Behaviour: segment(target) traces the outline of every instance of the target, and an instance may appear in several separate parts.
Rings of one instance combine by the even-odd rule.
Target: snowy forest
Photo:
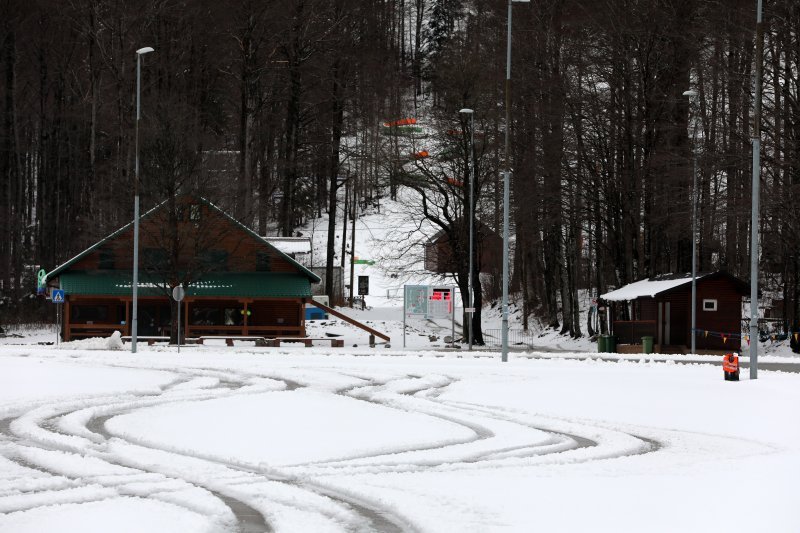
[[[35,312],[26,302],[35,291],[35,271],[54,267],[132,220],[137,49],[151,45],[156,52],[142,57],[140,144],[142,210],[182,193],[201,194],[262,234],[291,236],[310,219],[341,210],[350,190],[349,209],[369,209],[407,189],[427,208],[428,198],[441,193],[458,206],[464,203],[466,183],[472,183],[479,220],[502,233],[502,170],[511,167],[512,290],[531,316],[574,336],[585,333],[578,305],[579,290],[595,295],[645,276],[691,271],[693,159],[698,158],[698,271],[724,269],[741,278],[749,279],[752,147],[758,39],[763,42],[760,259],[762,291],[777,302],[789,326],[797,328],[800,309],[800,5],[796,0],[765,0],[763,37],[756,33],[756,0],[537,0],[513,5],[510,123],[505,122],[506,0],[299,0],[239,1],[1,0],[0,31],[0,314],[22,316]],[[387,135],[385,124],[409,117],[422,121],[433,132],[428,140]],[[453,174],[408,163],[423,148],[447,155]],[[422,210],[446,225],[464,226],[464,217]],[[484,286],[484,300],[498,297],[497,282]],[[505,127],[510,128],[510,162],[504,158]],[[474,130],[458,110],[474,109]],[[333,235],[330,231],[327,264],[333,264]],[[463,285],[466,255],[457,268]],[[476,180],[468,180],[472,159]]]

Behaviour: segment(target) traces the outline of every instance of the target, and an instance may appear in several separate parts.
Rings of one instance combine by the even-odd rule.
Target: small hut
[[[618,345],[640,345],[644,336],[654,337],[656,351],[669,353],[684,352],[691,346],[691,294],[692,278],[691,274],[664,275],[638,281],[600,296],[601,305],[607,309],[612,334],[617,337]],[[699,274],[696,278],[697,293],[696,302],[696,348],[701,352],[737,351],[741,349],[742,313],[742,297],[749,295],[749,284],[723,271]]]
[[[476,267],[482,273],[490,273],[500,271],[502,259],[502,238],[485,224],[475,221],[475,246],[477,247],[478,259]],[[425,243],[425,270],[441,274],[446,274],[456,272],[457,268],[449,238],[445,230],[441,230]]]

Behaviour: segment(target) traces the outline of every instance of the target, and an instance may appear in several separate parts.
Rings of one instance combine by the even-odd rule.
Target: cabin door
[[[670,302],[658,302],[658,322],[657,326],[658,344],[661,345],[667,345],[671,344],[670,339],[670,324],[671,316]]]

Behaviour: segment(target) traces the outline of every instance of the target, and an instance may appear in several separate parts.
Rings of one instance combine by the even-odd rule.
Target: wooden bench
[[[170,342],[170,336],[137,336],[137,341],[147,342],[148,346],[152,346],[157,342]],[[130,342],[133,338],[130,336],[122,336],[121,338],[123,342]]]
[[[287,343],[291,342],[302,343],[307,347],[313,346],[313,341],[321,341],[330,342],[331,347],[344,347],[344,341],[343,339],[327,337],[323,338],[288,337],[278,338],[270,339],[267,341],[269,346],[276,347],[280,347],[282,343]]]
[[[233,346],[233,340],[250,341],[254,341],[257,346],[269,346],[268,341],[265,337],[261,336],[228,335],[223,335],[217,336],[211,335],[209,336],[201,336],[197,338],[197,344],[203,344],[205,340],[225,340],[227,346]]]

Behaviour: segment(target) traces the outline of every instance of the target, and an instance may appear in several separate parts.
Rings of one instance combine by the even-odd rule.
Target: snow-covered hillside
[[[408,284],[433,284],[454,285],[453,278],[440,276],[424,270],[423,244],[437,230],[429,223],[415,218],[407,206],[415,201],[413,191],[401,189],[397,201],[382,198],[365,212],[358,215],[355,225],[355,257],[370,262],[354,264],[354,278],[357,282],[359,276],[369,276],[369,294],[364,299],[367,309],[342,309],[349,315],[390,336],[393,349],[402,347],[403,317],[403,285]],[[592,352],[596,350],[596,344],[587,337],[585,323],[581,324],[585,336],[576,340],[544,326],[530,316],[529,330],[524,332],[521,307],[512,293],[510,297],[510,313],[509,320],[511,349],[528,349]],[[445,347],[444,337],[451,335],[452,325],[449,320],[408,320],[407,327],[406,346],[413,349],[435,349]],[[308,322],[309,333],[315,336],[330,333],[344,336],[348,345],[362,345],[368,340],[366,333],[336,318],[323,321]],[[310,266],[324,265],[328,234],[328,217],[324,215],[311,221],[297,233],[311,238],[313,250],[309,260]],[[497,349],[502,318],[499,301],[487,301],[482,316],[484,334],[489,348]],[[793,357],[787,341],[768,341],[760,343],[761,353],[787,357]],[[348,219],[344,284],[350,285],[350,270],[352,221]],[[342,239],[342,213],[337,214],[337,230],[335,239],[336,265],[341,265]],[[461,338],[462,303],[460,295],[456,290],[455,339]],[[582,298],[581,321],[585,320],[591,298],[584,294]]]

